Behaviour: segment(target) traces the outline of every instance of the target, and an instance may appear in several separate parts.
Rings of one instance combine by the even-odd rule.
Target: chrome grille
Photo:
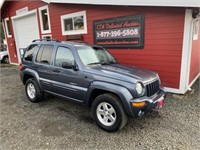
[[[159,89],[159,80],[157,80],[151,83],[146,85],[147,96],[149,97],[155,94]]]

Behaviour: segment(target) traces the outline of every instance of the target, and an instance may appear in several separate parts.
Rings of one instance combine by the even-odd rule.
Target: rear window
[[[34,52],[36,52],[34,51],[39,49],[39,46],[36,44],[32,44],[34,45],[30,45],[25,52],[24,56],[24,60],[28,61],[32,61]]]
[[[39,50],[37,55],[36,62],[47,64],[50,64],[51,60],[51,56],[53,51],[53,45],[43,45]]]

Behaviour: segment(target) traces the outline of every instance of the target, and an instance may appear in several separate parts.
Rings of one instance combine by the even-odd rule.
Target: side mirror
[[[70,69],[72,69],[76,66],[71,63],[73,62],[63,62],[62,65],[63,68]]]

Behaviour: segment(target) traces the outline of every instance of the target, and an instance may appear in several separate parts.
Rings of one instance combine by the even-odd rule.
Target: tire
[[[5,56],[2,60],[3,63],[9,64],[9,60],[8,56]]]
[[[110,132],[114,132],[121,129],[126,125],[127,121],[127,116],[121,103],[118,97],[113,94],[107,93],[105,93],[95,98],[95,99],[92,104],[92,115],[94,120],[99,127],[106,131]]]
[[[41,101],[43,97],[43,93],[40,89],[36,81],[32,78],[31,78],[27,80],[25,85],[25,89],[26,95],[31,102],[35,103]]]

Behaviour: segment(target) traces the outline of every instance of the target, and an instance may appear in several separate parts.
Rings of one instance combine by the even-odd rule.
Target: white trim
[[[51,2],[48,0],[41,0],[44,2],[49,4]]]
[[[70,14],[62,15],[61,18],[61,23],[62,35],[67,35],[82,34],[87,34],[87,22],[86,15],[86,11],[81,11],[79,12],[72,13]],[[66,31],[64,29],[64,19],[67,19],[76,17],[79,16],[83,16],[84,25],[84,29],[80,30],[76,30]]]
[[[28,7],[26,7],[16,10],[16,15],[18,15],[23,14],[28,12]]]
[[[51,29],[50,18],[49,12],[48,5],[44,6],[43,6],[39,8],[38,7],[39,13],[40,23],[41,33],[44,34],[51,33]],[[46,9],[47,10],[47,14],[48,20],[49,30],[44,30],[43,27],[42,15],[41,11]]]
[[[193,80],[189,85],[188,87],[190,88],[196,81],[200,76],[200,72]]]
[[[164,86],[164,91],[172,93],[181,94],[182,94],[180,90],[180,89],[173,88],[165,87]]]
[[[30,11],[27,12],[16,16],[11,17],[12,20],[21,18],[38,12],[37,11],[35,8],[34,10]]]
[[[16,30],[15,27],[15,20],[20,18],[28,16],[34,14],[36,15],[36,19],[37,18],[37,9],[36,9],[34,10],[33,10],[23,14],[24,15],[20,15],[11,17],[13,26],[14,38],[15,38],[16,48],[17,53],[18,63],[19,65],[21,62],[21,58],[19,50],[18,40],[16,36],[17,36]],[[37,21],[37,25],[38,23],[38,19],[35,20]]]
[[[59,3],[80,4],[84,4],[101,5],[116,5],[133,6],[163,6],[180,7],[200,7],[200,1],[198,0],[123,0],[125,1],[121,0],[72,0],[42,0],[48,3]]]
[[[192,33],[193,27],[193,18],[191,18],[190,25],[190,34],[188,38],[188,41],[187,42],[189,43],[188,52],[188,60],[186,74],[187,75],[186,78],[186,92],[188,89],[190,75],[191,59],[192,55],[192,49],[193,35],[193,31]]]
[[[12,63],[12,62],[9,64],[15,65],[19,65],[21,63]]]
[[[44,37],[49,36],[50,36],[52,40],[52,34],[44,34],[46,35],[42,35],[42,39],[44,39]]]
[[[187,90],[189,77],[190,69],[190,63],[192,44],[191,45],[192,41],[192,10],[190,9],[186,9],[185,12],[185,18],[184,27],[183,44],[182,51],[181,66],[180,79],[179,88],[181,93],[184,94]]]
[[[10,23],[11,23],[9,18],[6,18],[4,19],[5,27],[6,27],[5,29],[6,29],[6,35],[7,35],[7,38],[11,38],[12,37],[12,34],[11,33],[9,34],[8,30],[7,21],[9,21],[9,28],[10,28],[10,30],[11,30],[11,24]],[[11,31],[10,31],[11,32]]]
[[[2,18],[2,24],[4,32],[5,39],[7,44],[7,48],[9,60],[9,62],[11,62],[10,58],[10,54],[8,46],[8,44],[6,35],[5,26]]]

